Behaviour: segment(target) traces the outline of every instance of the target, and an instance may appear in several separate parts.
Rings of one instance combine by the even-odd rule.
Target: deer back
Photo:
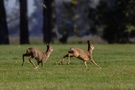
[[[43,58],[44,54],[45,53],[36,48],[28,48],[26,51],[26,53],[30,55],[32,58],[39,59]]]
[[[89,52],[85,50],[78,48],[70,48],[70,52],[72,52],[74,56],[80,59],[85,60],[89,60]]]

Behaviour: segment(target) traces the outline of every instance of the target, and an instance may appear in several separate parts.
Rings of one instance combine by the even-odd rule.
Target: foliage
[[[63,12],[61,16],[62,19],[60,24],[61,26],[62,27],[58,27],[58,29],[60,33],[61,35],[62,33],[62,36],[60,40],[61,42],[65,43],[67,42],[67,38],[75,35],[81,37],[85,35],[86,33],[87,32],[88,32],[90,28],[89,23],[89,19],[87,18],[88,14],[88,8],[89,0],[81,1],[83,0],[70,0],[72,1],[67,2],[69,1],[66,2],[66,1],[62,3],[63,8],[59,10],[62,10]]]
[[[63,55],[67,53],[68,49],[72,46],[73,47],[78,47],[83,49],[87,49],[85,44],[64,45],[58,44],[60,45],[51,45],[53,46],[55,50],[51,55],[47,62],[44,64],[44,68],[39,67],[38,69],[34,70],[31,64],[29,63],[28,58],[25,58],[25,63],[23,67],[21,66],[22,60],[22,54],[25,53],[25,49],[29,47],[36,47],[42,50],[45,50],[45,45],[20,45],[22,46],[11,45],[7,46],[3,45],[0,46],[0,52],[1,56],[0,59],[1,60],[0,67],[0,89],[3,90],[55,90],[87,90],[85,89],[92,90],[131,90],[135,89],[134,85],[135,81],[135,62],[134,57],[135,59],[134,51],[135,53],[134,44],[128,45],[130,44],[120,45],[116,44],[110,45],[95,45],[95,49],[93,53],[93,57],[94,59],[102,68],[101,70],[97,68],[90,62],[89,61],[88,66],[89,70],[86,71],[84,65],[82,61],[75,58],[72,58],[71,63],[70,65],[66,65],[67,61],[67,59],[65,59],[65,64],[63,65],[58,65]]]
[[[131,31],[135,30],[135,26],[131,25],[127,25],[127,32],[133,32]]]
[[[134,26],[135,25],[134,20],[134,14],[135,16],[134,10],[135,6],[134,5],[135,1],[131,0],[122,0],[120,1],[116,0],[113,7],[110,8],[107,3],[108,2],[101,1],[100,5],[97,8],[98,12],[99,16],[98,14],[99,19],[97,20],[101,20],[103,23],[100,24],[105,26],[103,34],[103,38],[107,40],[110,43],[125,43],[129,42],[129,33],[127,29],[130,29],[126,27],[130,25]]]

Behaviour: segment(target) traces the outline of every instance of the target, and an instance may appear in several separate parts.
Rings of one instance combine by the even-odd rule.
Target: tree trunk
[[[29,44],[29,36],[28,23],[27,9],[27,0],[20,0],[20,44]]]
[[[45,4],[47,8],[43,7],[43,39],[44,43],[50,43],[52,39],[52,9],[51,4],[52,4],[54,0],[43,0],[44,6]]]
[[[0,0],[0,44],[9,44],[8,32],[8,28],[6,18],[6,14],[4,4],[4,0]]]

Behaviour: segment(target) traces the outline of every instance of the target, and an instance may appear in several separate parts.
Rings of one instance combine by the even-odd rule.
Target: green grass
[[[0,90],[135,90],[135,48],[134,50],[135,45],[134,44],[116,45],[118,44],[110,45],[95,45],[95,49],[93,53],[93,57],[97,64],[103,68],[101,70],[96,67],[90,62],[88,62],[88,68],[90,68],[86,71],[84,65],[82,61],[76,58],[72,58],[71,60],[71,64],[70,65],[66,65],[67,63],[67,59],[65,59],[64,65],[58,65],[58,64],[61,60],[63,55],[67,53],[68,48],[73,47],[78,47],[83,49],[87,49],[87,45],[85,44],[63,45],[59,44],[57,45],[52,45],[55,49],[46,63],[44,63],[44,67],[43,68],[39,67],[38,69],[34,70],[32,66],[29,62],[27,57],[25,58],[25,62],[24,66],[21,66],[22,60],[22,54],[25,53],[26,48],[31,47],[36,47],[42,50],[46,50],[46,46],[44,45],[23,45],[19,46],[15,45],[0,45]],[[36,60],[32,60],[35,62],[36,64]]]

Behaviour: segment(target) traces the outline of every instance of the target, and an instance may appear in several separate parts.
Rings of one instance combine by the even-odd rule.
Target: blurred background
[[[135,0],[0,0],[0,44],[24,44],[57,43],[86,43],[87,40],[91,40],[94,43],[103,43],[101,44],[110,43],[108,44],[115,43],[134,43],[135,41]]]

